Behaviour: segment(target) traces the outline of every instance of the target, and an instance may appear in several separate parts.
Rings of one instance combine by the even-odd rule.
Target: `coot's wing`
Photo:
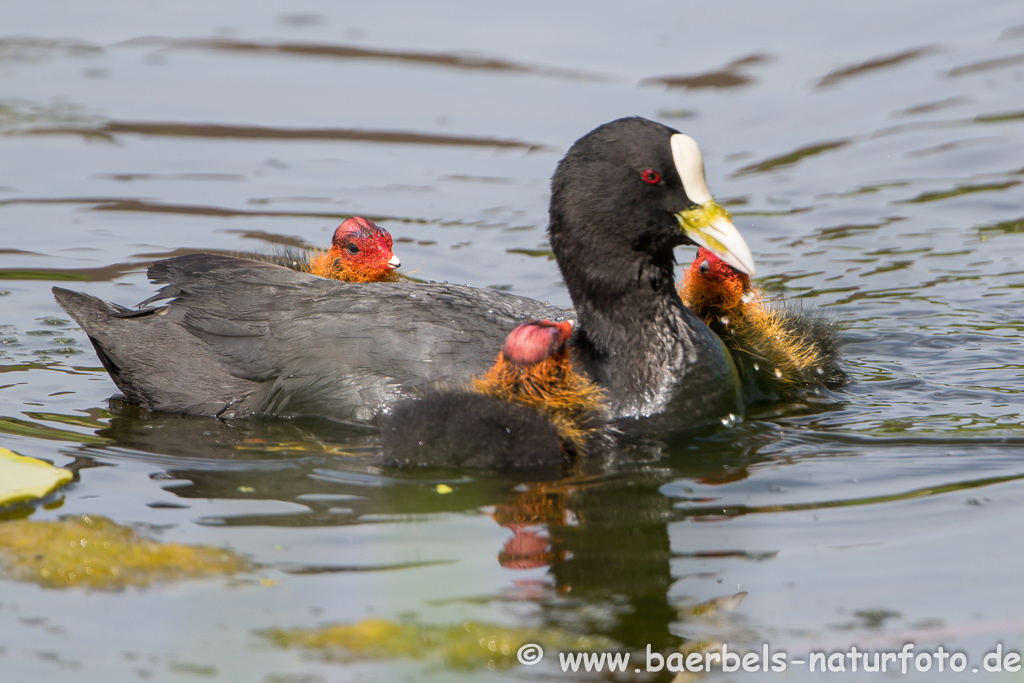
[[[150,277],[164,288],[151,301],[170,298],[164,317],[177,323],[219,356],[232,376],[260,383],[259,389],[241,398],[235,413],[316,414],[366,419],[392,400],[424,385],[442,382],[460,383],[487,370],[509,331],[526,319],[565,317],[568,312],[538,302],[491,290],[452,285],[397,283],[342,283],[262,263],[222,256],[192,255],[157,262],[150,270]]]

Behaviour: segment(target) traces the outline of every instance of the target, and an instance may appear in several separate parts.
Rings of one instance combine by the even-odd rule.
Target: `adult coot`
[[[840,366],[840,336],[835,322],[819,314],[796,309],[780,301],[767,299],[751,282],[749,276],[736,270],[702,247],[680,283],[679,292],[683,302],[725,341],[740,369],[746,393],[750,400],[783,398],[810,386],[819,385],[832,389],[841,388],[847,381],[847,376]]]
[[[491,290],[441,284],[341,283],[263,263],[212,255],[191,255],[158,261],[149,270],[150,279],[164,287],[140,306],[167,299],[168,304],[135,311],[55,287],[56,300],[86,331],[106,369],[129,401],[151,409],[232,417],[256,414],[306,414],[368,420],[388,404],[436,382],[465,383],[491,366],[491,353],[522,320],[573,316],[531,300]],[[577,140],[560,162],[552,179],[549,232],[552,249],[572,299],[577,319],[570,345],[577,363],[606,393],[612,416],[637,418],[662,413],[676,426],[694,426],[741,412],[739,384],[730,356],[718,337],[680,302],[674,283],[674,246],[699,243],[742,271],[753,272],[751,252],[724,212],[718,211],[706,187],[700,150],[692,139],[658,123],[634,116],[605,124]]]
[[[489,371],[465,387],[429,391],[415,399],[398,402],[381,420],[383,462],[390,466],[478,467],[496,469],[557,468],[569,464],[577,457],[610,447],[614,441],[600,388],[573,369],[567,344],[573,328],[569,322],[529,321],[513,329]]]

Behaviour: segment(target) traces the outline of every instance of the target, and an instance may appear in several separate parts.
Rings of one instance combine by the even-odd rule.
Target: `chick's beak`
[[[750,276],[755,274],[754,260],[747,244],[732,222],[729,212],[714,201],[706,185],[702,156],[697,144],[691,137],[681,134],[672,134],[670,142],[673,159],[687,197],[696,204],[695,208],[676,213],[681,229],[695,243],[704,247],[735,269]]]
[[[396,255],[392,255],[391,259],[386,263],[388,270],[393,270],[399,268],[401,265],[401,261]]]

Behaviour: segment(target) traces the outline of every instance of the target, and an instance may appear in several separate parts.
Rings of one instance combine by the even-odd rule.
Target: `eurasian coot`
[[[419,397],[397,403],[381,420],[383,462],[388,466],[475,467],[499,469],[554,468],[569,464],[576,457],[607,448],[614,442],[602,391],[572,368],[567,343],[572,331],[570,322],[529,321],[512,330],[489,372],[463,387],[427,391]]]
[[[795,309],[790,305],[766,299],[751,283],[749,276],[736,270],[704,248],[700,248],[678,289],[683,302],[725,341],[740,369],[748,398],[781,398],[807,387],[819,384],[833,390],[842,387],[848,379],[839,362],[841,342],[836,324],[824,316]]]
[[[106,369],[129,401],[151,409],[232,417],[259,414],[304,414],[368,420],[390,403],[438,382],[465,383],[491,366],[491,354],[521,320],[567,318],[573,314],[510,294],[455,285],[388,283],[341,283],[262,263],[214,255],[189,255],[156,262],[148,274],[163,289],[139,306],[166,299],[167,305],[134,311],[55,287],[56,300],[86,331]],[[637,418],[661,413],[675,427],[692,427],[741,413],[740,386],[731,358],[719,338],[680,302],[674,283],[674,246],[700,243],[742,271],[754,271],[749,248],[707,191],[700,152],[692,139],[658,123],[635,117],[606,123],[578,140],[561,160],[552,179],[549,232],[552,247],[575,308],[576,324],[570,344],[580,368],[606,392],[612,416]]]

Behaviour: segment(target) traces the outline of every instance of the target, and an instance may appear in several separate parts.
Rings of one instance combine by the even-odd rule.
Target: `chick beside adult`
[[[602,391],[573,368],[567,343],[572,331],[571,323],[544,321],[524,322],[509,334],[491,369],[465,387],[430,390],[417,398],[399,402],[381,420],[383,462],[392,467],[472,467],[494,469],[528,469],[562,467],[577,458],[611,447],[615,431],[610,425]]]
[[[831,389],[842,388],[849,379],[840,366],[841,337],[835,322],[821,315],[798,310],[783,302],[769,299],[753,286],[748,275],[734,269],[706,249],[700,248],[679,286],[679,294],[685,305],[693,311],[723,340],[737,362],[749,398],[775,399],[790,396],[804,388],[819,385]]]

